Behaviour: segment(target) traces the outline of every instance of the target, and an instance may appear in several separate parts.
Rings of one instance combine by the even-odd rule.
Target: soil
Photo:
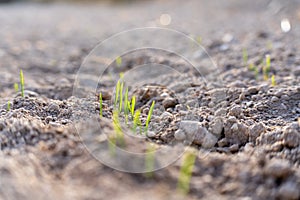
[[[65,4],[61,3],[35,4],[30,3],[0,4],[1,37],[0,46],[0,140],[0,199],[231,199],[300,199],[300,39],[300,5],[298,1],[252,1],[228,0],[208,1],[190,0],[185,2],[175,1],[146,1],[127,4],[94,3],[84,4]],[[179,156],[167,165],[150,176],[146,173],[128,173],[115,170],[96,159],[98,154],[107,152],[99,147],[103,139],[101,135],[114,135],[115,129],[112,123],[115,80],[122,71],[124,79],[131,82],[129,97],[136,95],[136,109],[141,109],[141,122],[144,126],[152,101],[156,102],[147,137],[137,138],[125,135],[126,150],[144,152],[149,144],[168,149],[169,158],[178,151],[178,145],[183,144],[197,151],[188,194],[184,195],[178,191],[177,184],[183,158]],[[99,83],[97,68],[92,68],[85,71],[80,67],[86,57],[99,42],[120,31],[146,26],[153,26],[178,30],[192,37],[201,36],[201,44],[206,50],[204,57],[213,61],[208,63],[209,67],[199,72],[183,59],[172,53],[151,49],[131,52],[124,55],[120,66],[106,57],[100,57],[99,63],[110,63],[110,68],[104,72]],[[178,71],[160,67],[157,72],[133,70],[135,66],[154,63],[169,66]],[[14,90],[14,83],[19,83],[19,69],[25,73],[25,97]],[[166,26],[161,25],[159,19],[162,13],[168,13],[172,18],[170,25]],[[289,19],[292,29],[284,33],[279,24],[283,18]],[[267,80],[264,76],[266,54],[271,56],[271,64]],[[134,161],[121,158],[117,164],[134,169]],[[99,117],[100,109],[99,92],[103,95],[103,117]],[[130,47],[138,38],[132,38],[121,47]],[[75,82],[79,80],[88,87],[78,90]],[[247,49],[248,56],[247,65],[243,59],[243,49]],[[122,123],[122,128],[126,134],[130,132],[130,128]],[[181,52],[190,53],[190,47]],[[95,86],[95,91],[90,92],[89,88]],[[251,62],[256,69],[249,69]],[[144,84],[149,79],[153,84]],[[8,101],[12,105],[8,111]],[[173,39],[174,44],[180,40]],[[124,121],[123,114],[119,120]]]

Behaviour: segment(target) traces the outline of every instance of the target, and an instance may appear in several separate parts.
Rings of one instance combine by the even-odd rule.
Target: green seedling
[[[103,104],[102,93],[99,93],[99,97],[100,109],[100,117],[103,117]]]
[[[250,63],[249,66],[249,70],[254,72],[256,80],[257,78],[258,80],[258,76],[259,72],[258,67],[257,67],[252,63]]]
[[[11,102],[9,100],[7,103],[7,111],[10,111],[11,109]]]
[[[114,108],[118,108],[117,107],[119,100],[120,87],[121,87],[120,81],[118,81],[116,86],[115,97]]]
[[[127,87],[125,91],[124,104],[124,112],[126,125],[128,122],[128,118],[129,110],[128,107],[129,109],[128,105],[129,107],[128,102],[129,102],[128,99],[128,89]]]
[[[122,58],[120,56],[116,58],[116,63],[119,68],[122,64]]]
[[[131,100],[131,109],[130,109],[132,116],[134,116],[135,110],[136,97],[134,95]]]
[[[141,111],[140,110],[136,110],[135,115],[134,113],[133,124],[133,131],[136,132],[137,127],[141,125],[140,118]]]
[[[15,92],[18,92],[19,91],[19,87],[18,83],[14,83],[14,88]]]
[[[255,71],[255,67],[256,68],[253,63],[250,63],[248,67],[250,71]]]
[[[196,38],[196,42],[199,44],[201,44],[202,40],[202,37],[198,35]]]
[[[119,114],[117,110],[116,110],[114,111],[113,112],[113,126],[116,133],[116,143],[118,143],[122,146],[125,146],[124,134],[121,127],[119,120]]]
[[[243,48],[243,60],[245,67],[247,65],[248,61],[248,53],[246,48]]]
[[[273,87],[277,85],[276,84],[275,75],[272,75],[271,80],[271,84]]]
[[[114,136],[110,136],[108,142],[109,151],[112,156],[114,156],[116,152],[116,138]]]
[[[151,178],[153,175],[153,173],[155,165],[155,146],[152,144],[148,144],[148,145],[145,158],[145,168],[147,173],[145,174],[147,178]]]
[[[119,112],[123,111],[122,110],[123,104],[123,92],[124,82],[123,82],[120,84],[120,88],[119,93],[120,91],[119,97],[120,95],[119,104]]]
[[[271,59],[269,54],[267,55],[266,56],[266,66],[268,70],[270,70],[271,64]]]
[[[155,104],[155,101],[153,101],[151,107],[150,107],[146,122],[145,132],[149,131],[148,130],[149,124],[151,119]]]
[[[196,155],[195,152],[190,151],[186,151],[183,157],[182,165],[180,171],[177,187],[177,190],[183,194],[185,195],[189,192],[190,188],[190,182],[194,165],[196,159]]]
[[[24,77],[23,72],[24,71],[20,70],[20,78],[21,92],[21,96],[24,97],[24,87],[25,83],[24,82]]]
[[[258,79],[259,71],[257,67],[256,66],[254,70],[255,76],[256,81]]]

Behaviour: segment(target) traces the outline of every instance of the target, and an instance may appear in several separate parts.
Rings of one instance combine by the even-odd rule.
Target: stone
[[[290,148],[294,148],[300,146],[300,127],[298,123],[296,122],[284,128],[283,133],[283,144],[288,147]]]
[[[28,90],[24,90],[24,96],[27,97],[38,97],[39,95],[39,94],[33,91]],[[21,92],[18,92],[15,97],[21,97]]]
[[[218,138],[222,137],[221,136],[221,134],[223,130],[223,119],[221,117],[217,117],[213,119],[209,126],[209,131]]]
[[[174,134],[175,139],[179,141],[182,141],[186,139],[186,135],[185,135],[184,131],[183,131],[180,129],[178,129]]]
[[[220,108],[214,113],[216,117],[217,116],[225,116],[227,113],[226,109],[222,108]]]
[[[164,99],[162,103],[165,109],[172,107],[173,107],[177,104],[177,100],[176,99],[171,97],[166,97],[168,98]]]
[[[291,167],[287,160],[277,159],[273,158],[275,159],[271,159],[267,164],[264,170],[264,173],[270,176],[272,176],[276,178],[286,178],[291,172]]]
[[[299,186],[294,182],[287,182],[283,184],[282,184],[279,189],[278,194],[278,196],[281,198],[279,199],[283,199],[296,200],[300,198],[300,193]]]
[[[154,138],[156,135],[156,133],[152,131],[148,131],[147,134],[148,137],[150,138]]]
[[[193,141],[194,144],[201,145],[201,147],[206,148],[212,148],[217,142],[217,138],[213,135],[207,131],[207,129],[203,127],[199,127],[198,131]]]
[[[160,117],[163,121],[164,120],[172,118],[174,116],[169,112],[166,111],[162,113]]]
[[[229,149],[230,152],[233,153],[237,152],[239,149],[239,145],[235,144],[234,144],[230,146]]]
[[[281,99],[284,100],[288,101],[290,98],[288,95],[285,94],[281,96]]]
[[[51,113],[57,113],[55,114],[59,113],[59,106],[55,103],[50,103],[48,106],[48,107],[47,111]]]
[[[225,89],[214,89],[209,92],[209,93],[211,97],[212,103],[217,104],[225,100],[226,100],[227,94],[227,90]]]
[[[240,117],[242,115],[242,111],[243,111],[241,107],[237,105],[233,107],[229,110],[229,115],[237,117]]]
[[[273,96],[271,99],[272,102],[278,102],[279,100],[280,99],[276,96]]]
[[[253,143],[247,143],[244,147],[244,151],[246,152],[250,152],[253,151],[254,147]]]
[[[186,121],[181,121],[180,125],[180,129],[184,131],[186,135],[187,139],[187,140],[191,141],[195,144],[202,146],[204,148],[210,148],[214,146],[217,142],[218,139],[212,134],[204,127],[202,127],[200,123],[197,121],[192,121],[184,120]]]
[[[242,145],[247,143],[248,141],[249,134],[248,130],[248,126],[247,126],[244,124],[237,122],[232,122],[228,120],[225,124],[224,127],[224,133],[225,137],[231,145],[234,144]]]
[[[201,124],[197,121],[196,121],[185,120],[180,122],[180,129],[184,131],[186,134],[188,138],[193,138],[196,134],[200,125]]]
[[[293,71],[293,74],[296,76],[300,76],[300,66],[298,66],[296,67],[295,68]]]
[[[264,125],[260,122],[260,123],[255,124],[251,126],[250,125],[249,132],[249,141],[255,144],[256,142],[256,138],[260,136],[263,132],[265,132],[266,129]]]
[[[234,131],[238,131],[238,125],[239,124],[235,123],[231,126],[231,130]]]
[[[242,88],[246,88],[247,86],[245,83],[239,80],[237,80],[229,84],[230,89],[232,87]]]
[[[180,93],[184,91],[189,87],[190,87],[190,84],[188,83],[178,83],[172,86],[171,87],[172,90],[176,93]]]
[[[219,147],[223,147],[228,146],[228,142],[226,138],[221,139],[219,142],[218,140],[218,145]]]
[[[256,87],[249,87],[247,91],[248,94],[257,94],[258,92],[258,88]]]

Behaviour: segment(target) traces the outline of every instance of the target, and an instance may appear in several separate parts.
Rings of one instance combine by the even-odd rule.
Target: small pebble
[[[235,123],[231,126],[231,130],[233,131],[237,131],[238,129],[238,125],[239,124]]]
[[[268,175],[272,176],[276,178],[284,178],[288,176],[291,172],[291,167],[288,161],[287,160],[277,159],[273,158],[275,159],[270,160],[267,164],[265,168],[265,173]]]
[[[243,110],[242,109],[240,106],[237,105],[233,107],[229,110],[229,115],[237,117],[241,116]]]
[[[166,97],[168,98],[164,99],[162,103],[165,109],[172,107],[173,107],[177,104],[177,100],[173,98],[170,97]]]
[[[271,102],[276,102],[280,99],[276,96],[273,96],[271,99]]]
[[[287,182],[281,185],[278,192],[278,196],[282,199],[296,200],[300,198],[300,192],[299,187],[296,182],[290,182],[292,181],[288,182]]]
[[[178,130],[174,133],[174,135],[175,139],[179,141],[182,141],[186,139],[186,136],[184,132],[180,129]]]
[[[237,152],[239,149],[239,145],[238,144],[234,144],[229,147],[229,151],[233,153]]]
[[[156,133],[152,131],[148,131],[147,134],[148,137],[150,138],[154,138],[156,135]]]
[[[223,147],[228,146],[228,142],[226,138],[221,139],[219,142],[218,140],[218,145],[219,147]]]
[[[288,95],[282,95],[281,98],[283,100],[289,100],[290,99]]]

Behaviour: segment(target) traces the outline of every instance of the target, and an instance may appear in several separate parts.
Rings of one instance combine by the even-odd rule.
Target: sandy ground
[[[300,1],[258,1],[223,0],[219,1],[189,0],[184,2],[176,1],[150,1],[127,4],[0,4],[0,67],[1,71],[0,78],[0,199],[202,199],[300,199],[300,194],[300,70],[299,40],[300,26]],[[140,83],[139,87],[132,87],[129,94],[137,97],[136,107],[142,110],[141,118],[146,119],[152,100],[157,101],[150,127],[152,133],[138,142],[130,137],[125,138],[130,150],[143,150],[150,143],[169,149],[168,156],[157,153],[159,166],[178,152],[177,144],[190,142],[197,151],[188,194],[182,196],[177,186],[183,158],[179,156],[165,168],[154,172],[152,176],[121,172],[103,164],[96,159],[104,150],[99,147],[99,139],[93,133],[110,135],[115,132],[111,122],[112,111],[111,102],[115,80],[122,71],[125,79],[133,84]],[[194,51],[193,43],[186,46],[177,36],[166,38],[164,34],[129,37],[121,43],[113,43],[111,50],[90,52],[98,43],[121,31],[151,26],[174,29],[198,40],[207,51]],[[108,55],[113,55],[117,50],[133,47],[143,36],[156,44],[168,46],[191,58],[201,75],[178,55],[160,50],[135,51],[122,56],[122,62],[119,67],[114,61],[99,82],[99,66],[112,62]],[[14,90],[14,83],[19,83],[19,69],[25,73],[25,97]],[[135,66],[147,64],[154,68],[153,62],[177,69],[180,74],[166,68],[158,67],[151,71],[146,67],[141,71],[133,70]],[[121,157],[116,166],[135,167],[135,160]],[[89,68],[80,67],[87,55],[91,59],[96,55],[96,65]],[[98,92],[104,93],[103,119],[99,119],[100,106]],[[285,33],[281,26],[282,19],[288,19],[292,29]],[[171,18],[170,25],[162,25],[161,14],[168,14]],[[267,54],[271,60],[271,65],[264,79]],[[247,49],[248,59],[243,61],[243,49]],[[149,86],[141,84],[147,80],[157,84]],[[87,87],[79,90],[78,81]],[[90,93],[90,87],[95,87],[95,91]],[[8,101],[12,106],[8,112]],[[128,127],[122,127],[127,134]],[[95,154],[90,154],[92,148]]]

